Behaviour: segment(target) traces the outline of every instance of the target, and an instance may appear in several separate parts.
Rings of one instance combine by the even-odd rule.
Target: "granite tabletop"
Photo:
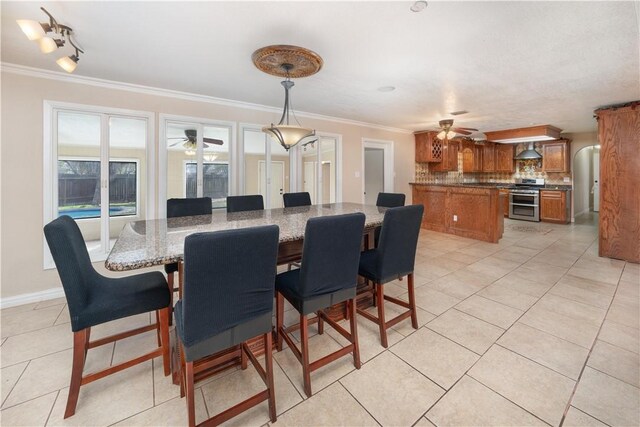
[[[134,221],[127,224],[121,232],[105,263],[107,269],[115,271],[125,271],[182,261],[185,237],[193,233],[237,229],[264,225],[277,224],[280,229],[280,242],[295,241],[303,238],[307,220],[312,217],[329,216],[360,212],[366,215],[365,228],[381,225],[386,208],[352,203],[337,203],[316,205],[292,208],[283,208],[231,213],[223,212],[214,212],[210,215],[151,220]]]

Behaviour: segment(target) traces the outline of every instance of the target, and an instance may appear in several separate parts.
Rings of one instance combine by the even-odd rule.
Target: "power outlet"
[[[456,222],[458,221],[458,219],[457,215],[453,215],[453,221]]]

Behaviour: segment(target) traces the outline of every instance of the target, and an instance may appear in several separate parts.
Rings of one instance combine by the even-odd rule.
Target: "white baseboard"
[[[0,309],[2,309],[16,306],[58,298],[64,297],[64,292],[62,287],[57,287],[38,292],[28,293],[11,297],[1,298],[0,301]]]

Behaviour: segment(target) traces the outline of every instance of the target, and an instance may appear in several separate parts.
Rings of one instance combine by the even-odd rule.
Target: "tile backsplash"
[[[512,183],[519,178],[543,178],[548,185],[572,185],[572,177],[571,173],[547,173],[542,170],[542,160],[516,160],[516,173],[496,173],[462,172],[463,168],[463,160],[461,151],[458,155],[458,171],[450,172],[429,172],[429,163],[415,163],[415,182],[422,183],[485,183],[489,182],[502,183]],[[519,144],[516,148],[516,154],[526,148],[523,144]],[[539,146],[536,142],[535,150],[540,152]],[[569,178],[569,182],[564,181],[565,176]]]

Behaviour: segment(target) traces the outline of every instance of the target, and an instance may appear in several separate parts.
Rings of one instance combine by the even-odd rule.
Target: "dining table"
[[[185,238],[194,233],[221,231],[276,224],[280,228],[279,237],[278,265],[286,264],[300,259],[306,224],[310,218],[340,215],[360,212],[366,215],[364,233],[367,247],[372,243],[370,237],[373,230],[381,224],[387,208],[355,203],[331,203],[297,207],[268,209],[230,213],[215,210],[209,215],[205,215],[133,221],[125,225],[105,261],[105,268],[114,271],[127,271],[175,263],[183,261]]]

